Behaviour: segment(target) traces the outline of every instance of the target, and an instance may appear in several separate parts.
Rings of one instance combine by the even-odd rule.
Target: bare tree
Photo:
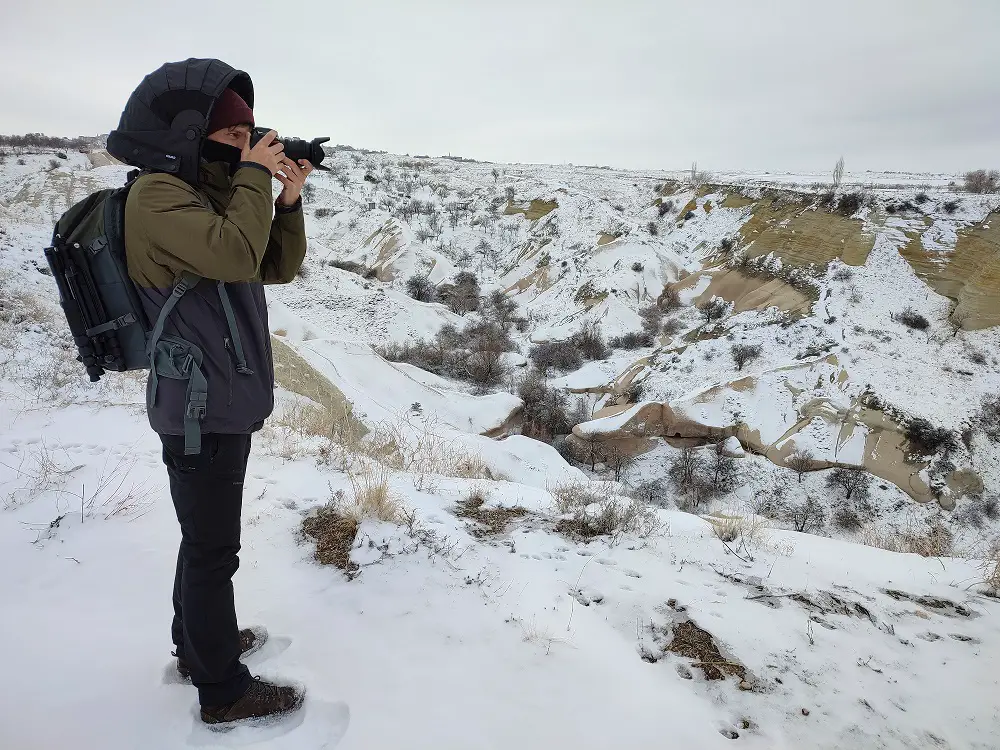
[[[501,175],[499,168],[494,167],[491,171],[495,184],[497,184],[499,179]]]
[[[1000,172],[993,170],[976,170],[966,174],[964,178],[964,185],[966,191],[974,193],[995,193],[1000,187]]]
[[[843,156],[841,156],[838,160],[833,171],[833,188],[836,190],[840,186],[844,172],[845,164]]]
[[[867,498],[871,484],[871,477],[869,473],[862,469],[842,468],[833,470],[827,480],[828,487],[841,487],[846,493],[846,499],[850,500],[855,495],[859,501]]]
[[[826,520],[826,512],[822,505],[812,496],[808,496],[804,503],[786,505],[783,512],[783,520],[791,524],[796,531],[806,533],[821,529],[824,525]]]
[[[699,306],[698,309],[706,323],[710,323],[725,316],[729,309],[729,303],[721,297],[713,296],[710,300]]]
[[[613,471],[615,481],[621,481],[624,476],[636,461],[636,457],[623,449],[618,441],[614,441],[606,449],[605,453],[606,457],[605,462],[608,467]]]
[[[717,493],[726,493],[733,489],[739,479],[738,460],[725,452],[725,441],[715,444],[709,456],[708,474],[713,488]]]
[[[957,336],[971,316],[966,308],[961,310],[957,309],[948,317],[947,321],[949,326],[953,332],[953,336]]]
[[[740,371],[742,370],[744,365],[760,356],[762,349],[761,345],[754,345],[740,343],[732,345],[731,352],[734,362]]]
[[[350,177],[345,173],[341,173],[337,178],[338,183],[342,189],[346,189],[350,183]]]
[[[807,449],[802,449],[793,453],[785,462],[786,466],[796,472],[798,476],[798,482],[801,483],[805,473],[815,468],[816,463],[813,453]]]
[[[588,433],[574,438],[574,454],[578,461],[585,464],[589,464],[592,472],[596,470],[596,464],[605,461],[605,447],[601,440],[599,440],[595,434]]]
[[[505,189],[505,196],[508,202],[513,202],[515,197],[515,188],[512,186],[507,186]]]
[[[473,351],[466,361],[466,369],[469,379],[482,385],[495,385],[501,382],[507,374],[502,351],[484,346],[480,346],[477,350]]]
[[[700,476],[704,469],[704,459],[694,448],[684,447],[667,471],[669,475],[679,490],[686,491],[695,486],[700,481]]]

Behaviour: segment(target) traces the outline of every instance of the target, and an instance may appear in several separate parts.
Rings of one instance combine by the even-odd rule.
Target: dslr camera
[[[278,138],[274,140],[284,145],[284,155],[296,162],[303,159],[309,161],[316,169],[329,171],[329,168],[322,165],[325,154],[321,144],[331,140],[327,137],[317,138],[310,141],[291,138]],[[272,128],[257,127],[252,130],[250,138],[250,147],[253,148]]]

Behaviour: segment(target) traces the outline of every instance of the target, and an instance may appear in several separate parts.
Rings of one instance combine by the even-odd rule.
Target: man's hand
[[[274,177],[282,183],[283,188],[277,200],[278,204],[284,206],[293,206],[299,199],[305,181],[314,168],[308,160],[299,160],[298,164],[283,155],[280,160],[280,171],[275,172]]]
[[[243,147],[241,160],[257,163],[268,169],[272,176],[276,175],[282,167],[284,145],[274,140],[277,136],[276,131],[272,130],[265,134],[253,148],[249,148],[249,137]]]

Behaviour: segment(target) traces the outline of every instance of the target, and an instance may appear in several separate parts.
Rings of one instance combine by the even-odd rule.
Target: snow
[[[503,391],[488,393],[380,357],[374,346],[426,337],[463,319],[439,304],[416,303],[401,291],[407,274],[419,271],[443,278],[459,267],[458,254],[489,234],[467,225],[444,229],[445,244],[430,246],[407,227],[385,283],[329,266],[329,258],[374,260],[365,239],[389,219],[387,210],[363,211],[362,168],[340,151],[334,160],[354,181],[342,189],[331,175],[316,178],[322,202],[342,214],[309,218],[311,249],[305,277],[268,291],[272,331],[342,392],[366,424],[398,424],[401,434],[430,434],[483,460],[493,479],[392,472],[391,489],[414,515],[409,527],[365,520],[352,553],[359,577],[318,565],[298,531],[304,514],[351,487],[348,475],[305,440],[294,458],[270,454],[266,439],[256,439],[245,486],[241,564],[235,583],[241,623],[267,625],[274,647],[248,660],[253,672],[308,686],[306,710],[282,725],[216,734],[199,725],[194,690],[173,678],[169,653],[170,589],[179,537],[156,439],[145,421],[141,381],[113,374],[91,386],[62,352],[51,279],[36,264],[53,216],[92,187],[118,184],[123,167],[86,168],[82,155],[70,154],[74,180],[46,172],[49,153],[0,167],[0,274],[38,303],[36,317],[5,329],[0,344],[0,580],[0,631],[10,685],[0,709],[3,747],[175,747],[375,748],[732,747],[731,732],[748,748],[998,747],[998,600],[983,596],[979,555],[987,552],[990,528],[954,531],[962,557],[926,558],[770,527],[746,544],[720,542],[707,518],[656,506],[657,533],[581,540],[558,531],[553,490],[595,479],[549,445],[514,433],[496,440],[482,433],[515,429],[519,399]],[[995,368],[980,369],[974,379],[939,365],[964,361],[969,346],[992,352],[1000,342],[996,329],[952,335],[941,324],[949,303],[926,287],[898,252],[906,225],[889,220],[878,231],[870,259],[845,283],[824,278],[814,313],[787,325],[772,311],[749,311],[723,320],[719,337],[624,353],[550,380],[558,388],[600,391],[645,356],[643,401],[578,427],[583,434],[618,429],[648,403],[661,403],[710,427],[750,422],[766,444],[779,444],[799,421],[796,445],[845,464],[860,462],[869,433],[863,422],[844,432],[826,416],[850,413],[866,389],[937,423],[958,429],[1000,380]],[[656,239],[639,234],[651,216],[650,185],[674,174],[507,164],[497,189],[516,184],[519,197],[556,197],[560,207],[534,225],[522,215],[503,216],[524,237],[555,220],[561,231],[548,246],[553,285],[518,295],[530,320],[509,360],[521,362],[531,340],[568,336],[585,322],[601,322],[606,335],[639,329],[638,312],[684,269],[697,273],[704,255],[746,218],[711,195],[697,197],[696,217]],[[711,510],[741,516],[761,489],[784,483],[793,500],[831,495],[822,472],[796,479],[729,438],[724,447],[745,472],[740,486]],[[666,651],[670,629],[688,617],[712,635],[724,659],[745,666],[747,679],[707,680],[691,660]],[[914,526],[943,517],[940,508],[917,505],[888,483],[871,491],[882,523]],[[647,480],[661,480],[678,450],[659,440],[622,482],[593,485],[605,500]],[[456,505],[474,493],[483,495],[485,509],[524,509],[501,534],[483,537]],[[438,162],[435,178],[483,194],[493,190],[492,164]],[[965,199],[960,213],[924,235],[925,246],[953,247],[955,231],[987,215],[990,199]],[[992,493],[999,489],[1000,461],[993,445],[977,433],[955,460],[974,463]],[[889,317],[907,303],[935,322],[930,336],[907,330]],[[739,370],[728,355],[732,340],[762,345],[761,357]],[[601,227],[617,216],[633,230],[627,238],[595,249]],[[809,175],[739,174],[748,190],[770,183],[807,182]],[[945,185],[949,176],[847,176],[884,183]],[[535,266],[535,257],[510,270],[483,268],[484,290]],[[608,294],[589,308],[575,298],[587,281]],[[834,342],[829,350],[797,357],[818,340]],[[684,190],[673,196],[678,211],[695,193]],[[696,315],[686,308],[677,314],[691,326]],[[866,303],[848,302],[852,285]]]

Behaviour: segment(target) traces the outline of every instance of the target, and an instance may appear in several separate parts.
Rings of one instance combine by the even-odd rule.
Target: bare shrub
[[[662,310],[656,303],[639,309],[639,313],[643,330],[654,336],[658,334],[662,328],[662,322],[664,314]]]
[[[663,335],[670,337],[674,336],[684,329],[684,324],[680,321],[674,318],[670,318],[665,321],[662,328]]]
[[[820,530],[825,526],[826,514],[824,507],[812,496],[808,496],[806,500],[801,503],[787,503],[782,510],[781,520],[791,525],[796,531],[804,533],[812,533]]]
[[[675,310],[679,309],[682,305],[680,294],[676,289],[669,285],[664,287],[663,291],[660,296],[657,303],[659,307],[665,314]]]
[[[658,214],[661,218],[675,209],[675,203],[671,200],[663,200],[658,204],[657,209]]]
[[[434,286],[427,277],[421,274],[414,274],[407,279],[406,284],[406,289],[409,296],[419,301],[426,302],[431,302],[435,300],[436,296],[436,290]]]
[[[462,315],[479,309],[480,303],[480,287],[478,279],[472,272],[462,271],[455,277],[455,281],[451,284],[444,284],[437,291],[438,295],[453,312]]]
[[[656,513],[642,501],[610,495],[603,488],[589,489],[575,489],[570,496],[556,497],[557,510],[560,506],[567,507],[567,511],[561,511],[565,517],[558,521],[555,528],[557,532],[586,539],[601,536],[609,537],[609,544],[614,545],[620,542],[623,537],[630,535],[643,539],[658,533],[662,526]]]
[[[698,309],[703,319],[707,323],[711,323],[716,320],[723,318],[728,312],[730,305],[722,297],[714,296],[699,306]]]
[[[551,368],[556,370],[567,371],[575,370],[582,366],[583,360],[581,352],[577,346],[571,341],[549,342],[538,344],[531,348],[529,357],[534,365],[540,370],[545,371]]]
[[[653,346],[655,342],[654,335],[650,332],[645,330],[640,332],[629,332],[620,336],[609,339],[609,345],[614,348],[620,348],[630,350],[646,347]]]
[[[647,230],[650,235],[654,237],[658,236],[659,232],[659,228],[658,224],[654,221],[649,221],[647,224]]]
[[[942,208],[948,215],[954,214],[960,206],[960,202],[957,200],[950,200],[946,201],[942,204]]]
[[[631,269],[633,272],[640,273],[644,272],[644,265],[640,262],[637,261],[632,264]]]
[[[743,369],[744,365],[753,360],[758,359],[762,351],[761,345],[755,345],[739,343],[731,346],[731,354],[734,361],[740,371]]]
[[[974,426],[981,430],[991,441],[1000,443],[1000,395],[985,396],[978,412],[974,416],[972,421]]]
[[[568,433],[572,428],[570,417],[567,411],[567,399],[563,393],[548,386],[543,376],[536,370],[532,370],[519,386],[518,395],[523,402],[522,417],[522,431],[528,436],[550,439],[556,435]]]
[[[827,478],[827,486],[834,488],[839,488],[845,491],[847,500],[851,500],[852,496],[860,500],[866,499],[869,493],[871,485],[871,475],[863,469],[845,468],[841,467],[833,470]]]
[[[606,359],[610,354],[610,350],[603,336],[599,323],[591,323],[584,326],[571,337],[570,342],[577,347],[584,359],[593,360]]]
[[[802,449],[790,455],[785,462],[786,466],[796,472],[798,478],[798,482],[801,483],[805,473],[812,470],[816,467],[816,462],[813,453],[807,449]]]
[[[1000,519],[1000,497],[994,496],[983,497],[970,497],[962,500],[953,515],[956,521],[964,525],[970,525],[981,529],[987,520],[992,522]]]
[[[838,503],[833,510],[831,521],[838,528],[844,531],[855,532],[862,528],[862,519],[854,506],[847,503]]]
[[[964,187],[967,192],[981,194],[997,192],[1000,187],[1000,172],[993,170],[987,170],[982,169],[969,172],[964,176]]]
[[[944,427],[936,427],[928,420],[924,418],[913,418],[907,423],[906,436],[913,448],[922,455],[929,455],[942,451],[948,452],[957,449],[957,441],[953,432]]]
[[[926,330],[930,325],[928,319],[911,307],[907,307],[895,315],[895,319],[901,323],[912,329],[921,330]]]
[[[842,194],[837,204],[837,211],[844,216],[853,216],[860,209],[864,202],[864,196],[858,192]]]

